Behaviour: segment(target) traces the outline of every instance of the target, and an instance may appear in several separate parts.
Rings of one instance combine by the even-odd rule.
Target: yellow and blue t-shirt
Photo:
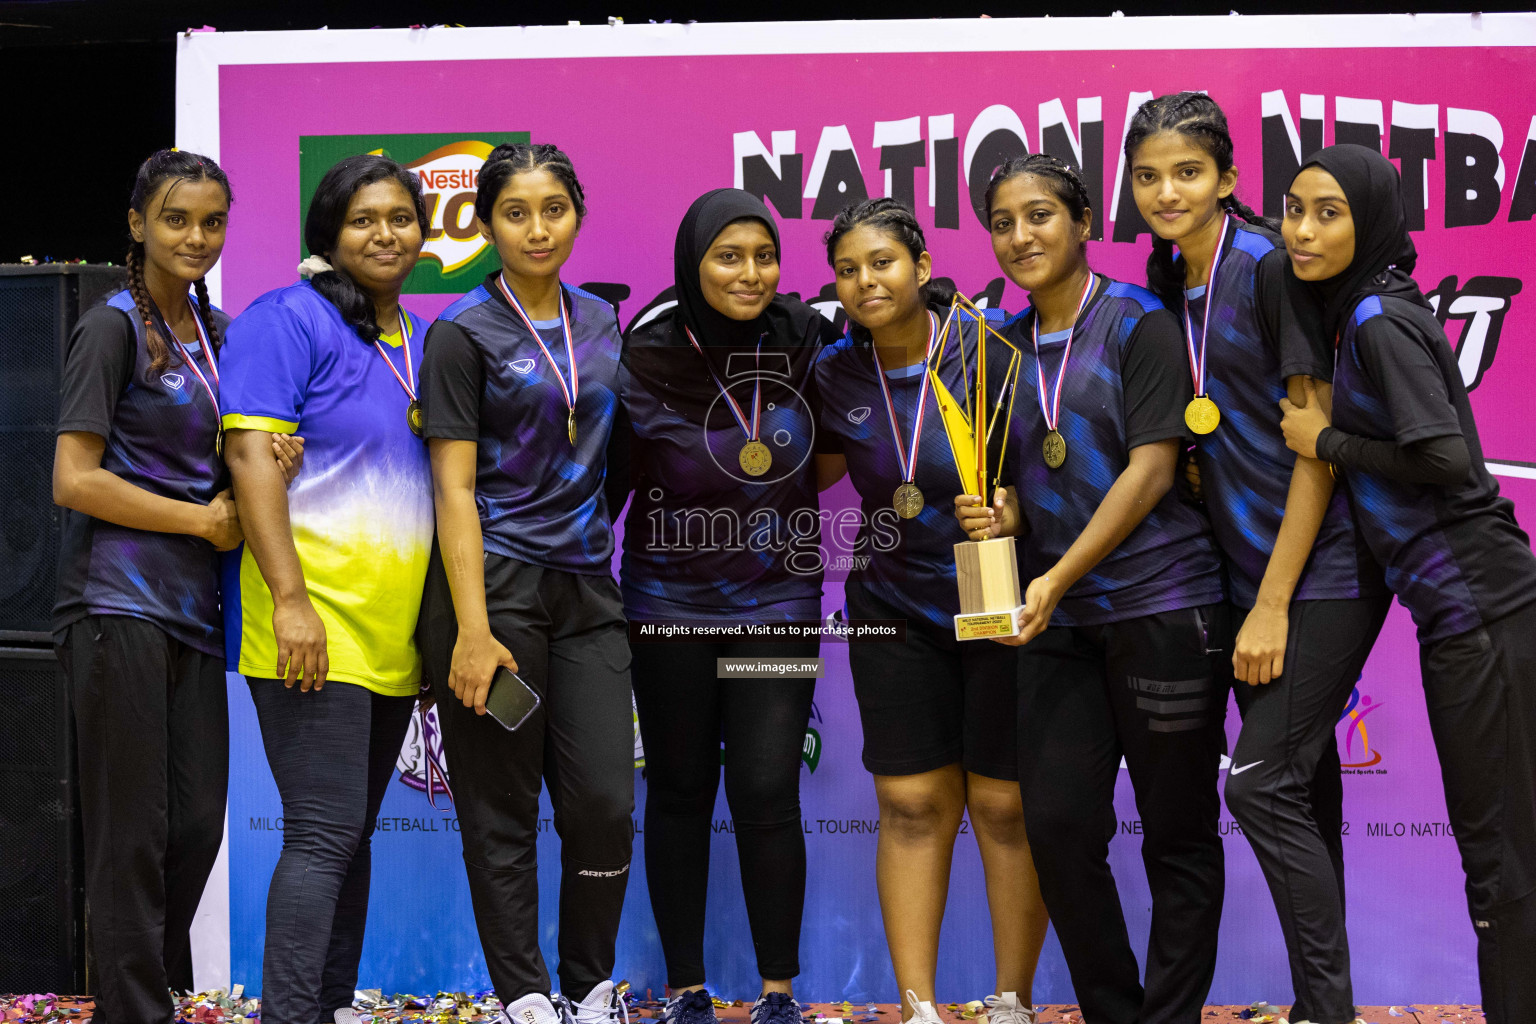
[[[375,346],[364,342],[342,319],[337,309],[305,281],[263,295],[231,324],[224,352],[221,402],[224,427],[301,434],[305,439],[304,466],[287,492],[293,536],[310,599],[325,626],[330,681],[354,683],[385,695],[414,695],[420,678],[420,660],[414,640],[434,524],[429,460],[425,443],[411,433],[406,419],[408,397]],[[248,548],[241,551],[237,572],[225,572],[225,610],[231,669],[247,675],[272,677],[278,656],[272,626],[274,600]],[[425,324],[405,311],[408,339],[386,335],[382,343],[397,372],[405,376],[404,345],[409,344],[412,368],[420,368]]]

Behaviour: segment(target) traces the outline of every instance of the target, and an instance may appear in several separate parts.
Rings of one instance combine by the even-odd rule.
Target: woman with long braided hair
[[[1204,93],[1184,92],[1149,100],[1134,114],[1124,142],[1135,202],[1154,235],[1147,280],[1169,308],[1183,311],[1187,362],[1196,393],[1186,418],[1195,438],[1201,495],[1227,565],[1236,697],[1244,720],[1225,787],[1228,806],[1254,849],[1272,893],[1289,957],[1294,993],[1291,1020],[1335,1024],[1356,1020],[1345,921],[1340,766],[1334,729],[1385,618],[1391,596],[1361,537],[1342,488],[1337,488],[1325,462],[1289,451],[1281,426],[1280,399],[1307,406],[1306,379],[1331,377],[1332,354],[1303,331],[1285,286],[1288,258],[1276,224],[1262,220],[1236,198],[1237,173],[1226,119],[1217,103]]]
[[[53,626],[76,720],[91,941],[97,966],[97,1016],[111,1023],[172,1021],[170,990],[193,985],[189,929],[222,838],[227,769],[226,698],[217,552],[237,547],[243,537],[219,454],[218,353],[227,318],[210,304],[205,279],[223,249],[232,191],[225,174],[211,159],[175,150],[160,150],[140,166],[130,201],[129,286],[82,316],[71,337],[63,374],[53,482],[54,501],[65,508]],[[297,448],[285,441],[277,461],[292,471]]]
[[[1219,640],[1226,632],[1226,605],[1219,554],[1204,515],[1172,493],[1191,389],[1176,319],[1152,293],[1095,273],[1086,258],[1093,213],[1077,172],[1052,156],[1037,154],[1009,161],[993,175],[986,198],[994,254],[1009,280],[1029,293],[1030,306],[1000,329],[1024,353],[1021,381],[1039,400],[1015,405],[1013,486],[992,497],[960,495],[955,506],[972,540],[1021,533],[1022,574],[1029,578],[1015,644],[1020,644],[1018,752],[1023,813],[1039,881],[1086,1019],[1094,1024],[1197,1024],[1214,974],[1224,881],[1216,781],[1222,742],[1222,707],[1230,675]],[[1143,985],[1108,861],[1108,844],[1116,829],[1113,796],[1123,756],[1143,825],[1142,853],[1152,899],[1151,933]]]

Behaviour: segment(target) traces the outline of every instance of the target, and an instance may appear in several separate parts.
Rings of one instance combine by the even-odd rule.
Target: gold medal
[[[743,472],[752,477],[758,477],[767,473],[772,464],[772,456],[768,447],[759,440],[748,440],[739,451],[739,465]]]
[[[918,516],[924,507],[924,497],[922,492],[914,483],[907,482],[902,484],[895,490],[892,503],[895,510],[902,519],[912,519]]]
[[[424,424],[420,400],[413,399],[409,403],[407,409],[407,424],[412,433],[418,437],[422,437],[424,432]]]
[[[1192,432],[1199,435],[1211,434],[1218,426],[1221,418],[1218,406],[1206,395],[1198,395],[1189,402],[1185,411],[1185,422]]]
[[[574,408],[569,412],[568,419],[568,436],[569,442],[574,448],[577,439],[575,415],[574,414]]]
[[[1060,468],[1064,463],[1067,452],[1067,448],[1065,440],[1058,430],[1053,429],[1046,434],[1042,447],[1043,458],[1047,467],[1054,470]]]
[[[215,447],[216,457],[222,459],[224,444],[224,432],[221,426],[216,432]]]

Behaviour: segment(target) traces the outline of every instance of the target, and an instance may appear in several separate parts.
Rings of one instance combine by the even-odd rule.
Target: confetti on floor
[[[356,1005],[363,1024],[486,1024],[495,1020],[502,1006],[493,993],[438,993],[429,996],[371,990],[359,990]],[[0,996],[0,1024],[87,1024],[94,1010],[91,997],[48,994]],[[260,1019],[259,999],[245,999],[242,985],[233,990],[184,995],[177,1000],[177,1024],[243,1024]],[[1485,1018],[1479,1006],[1419,1003],[1364,1007],[1358,1009],[1364,1024],[1483,1024]],[[844,1003],[804,1003],[805,1024],[901,1024],[896,1004]],[[1260,1001],[1244,1006],[1208,1006],[1203,1015],[1210,1022],[1247,1021],[1256,1024],[1273,1024],[1283,1019],[1283,1007]],[[661,994],[625,992],[631,1020],[659,1018],[662,1009]],[[1084,1024],[1080,1008],[1074,1005],[1036,1006],[1038,1024]],[[937,1009],[946,1022],[987,1021],[980,1001],[941,1004]],[[715,1000],[716,1012],[722,1024],[744,1024],[749,1018],[750,1002]]]

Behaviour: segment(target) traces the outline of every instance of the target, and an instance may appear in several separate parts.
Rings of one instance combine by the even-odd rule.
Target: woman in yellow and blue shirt
[[[268,892],[262,1014],[269,1024],[350,1023],[368,901],[371,832],[411,715],[420,679],[420,660],[413,640],[433,529],[430,475],[414,396],[425,326],[399,305],[400,290],[421,252],[426,214],[416,176],[381,156],[348,157],[325,174],[305,219],[305,280],[260,296],[230,327],[223,386],[226,450],[247,541],[234,587],[226,585],[230,635],[239,638],[230,665],[247,677],[286,820],[283,849]],[[291,489],[285,488],[268,450],[268,431],[302,432],[308,440],[304,470]]]

